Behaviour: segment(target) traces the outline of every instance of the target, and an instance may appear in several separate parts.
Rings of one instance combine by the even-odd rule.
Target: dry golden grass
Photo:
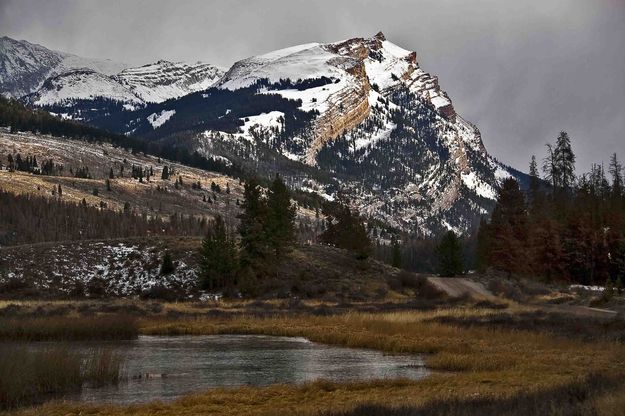
[[[390,381],[338,384],[321,381],[302,386],[272,386],[264,388],[245,387],[230,389],[217,389],[185,397],[173,403],[130,406],[91,406],[67,403],[51,403],[42,407],[20,411],[21,415],[61,415],[78,414],[101,415],[195,415],[200,414],[233,415],[313,414],[331,410],[348,410],[362,404],[419,406],[438,400],[484,397],[495,399],[509,398],[521,392],[539,392],[578,381],[591,373],[599,373],[607,377],[620,377],[624,375],[625,347],[616,344],[579,342],[525,331],[496,330],[483,328],[461,328],[427,321],[434,313],[403,312],[383,314],[354,313],[330,317],[304,317],[209,319],[194,319],[171,321],[164,319],[150,319],[140,323],[142,334],[206,334],[239,333],[305,337],[317,342],[354,347],[372,348],[392,353],[426,354],[426,365],[435,372],[421,381]],[[436,314],[486,314],[485,310],[446,310]],[[610,397],[599,397],[596,404],[605,408],[621,403]]]

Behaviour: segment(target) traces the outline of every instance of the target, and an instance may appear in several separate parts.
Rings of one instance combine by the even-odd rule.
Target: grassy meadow
[[[500,415],[542,414],[551,415],[585,414],[612,415],[625,401],[625,348],[621,343],[597,339],[588,341],[541,332],[488,326],[464,326],[441,322],[441,318],[495,318],[500,311],[485,308],[467,307],[442,309],[422,312],[410,311],[378,313],[356,312],[330,316],[295,315],[291,316],[261,317],[241,315],[222,317],[169,317],[165,315],[143,318],[136,323],[141,334],[164,335],[201,334],[258,334],[305,337],[313,341],[350,347],[370,348],[393,354],[424,354],[426,365],[433,373],[419,382],[403,380],[359,382],[342,384],[319,381],[303,385],[277,385],[261,388],[247,387],[214,389],[184,397],[172,403],[155,403],[129,406],[93,405],[64,402],[50,402],[38,407],[12,411],[20,415],[194,415],[203,414],[226,415],[271,415],[278,414],[327,415]],[[510,314],[522,313],[526,308],[510,306]]]

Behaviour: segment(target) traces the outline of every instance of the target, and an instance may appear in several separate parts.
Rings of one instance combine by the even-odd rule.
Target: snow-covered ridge
[[[60,104],[71,105],[71,100],[104,98],[129,104],[159,103],[209,88],[223,74],[222,70],[209,64],[201,63],[190,64],[159,61],[159,62],[141,67],[125,69],[117,75],[108,76],[93,70],[83,69],[70,71],[49,79],[32,95],[27,99],[30,103],[40,106]]]
[[[76,55],[50,50],[42,46],[24,41],[19,41],[3,36],[0,40],[0,94],[18,98],[33,93],[36,95],[27,100],[36,105],[52,105],[66,103],[70,100],[78,100],[102,98],[133,104],[158,103],[209,88],[223,76],[225,70],[210,64],[199,62],[192,63],[161,61],[139,67],[129,67],[129,65],[108,60],[84,58]]]
[[[146,102],[159,103],[174,98],[178,98],[193,92],[205,90],[210,87],[222,77],[225,71],[223,69],[210,64],[199,62],[193,63],[161,61],[139,67],[126,69],[118,74],[116,78],[123,84],[128,86],[132,91]]]
[[[107,75],[112,75],[118,73],[130,65],[103,59],[85,58],[72,54],[48,49],[40,45],[23,40],[15,40],[5,36],[0,38],[0,93],[7,96],[20,97],[35,91],[43,84],[45,80],[68,71],[85,68]]]
[[[105,98],[130,104],[136,104],[143,103],[143,100],[131,90],[118,82],[114,78],[92,70],[82,69],[64,73],[64,74],[48,79],[40,89],[29,97],[30,103],[38,106],[61,105],[72,106],[72,100],[89,100],[97,98]]]

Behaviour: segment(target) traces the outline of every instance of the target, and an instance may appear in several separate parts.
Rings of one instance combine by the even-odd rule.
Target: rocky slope
[[[108,60],[84,58],[68,53],[50,50],[40,45],[31,43],[24,40],[19,41],[5,36],[0,38],[0,93],[6,96],[15,97],[20,97],[35,91],[40,88],[46,79],[71,70],[84,68],[92,70],[105,75],[115,74],[128,67],[128,65]]]

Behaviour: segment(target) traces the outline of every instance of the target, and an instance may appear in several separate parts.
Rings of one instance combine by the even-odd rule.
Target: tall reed
[[[123,364],[121,357],[106,349],[94,349],[83,354],[72,351],[65,346],[43,347],[43,349],[34,348],[21,344],[0,345],[0,408],[11,408],[43,402],[47,399],[75,392],[79,392],[83,385],[101,386],[111,384],[116,384],[120,381]]]

